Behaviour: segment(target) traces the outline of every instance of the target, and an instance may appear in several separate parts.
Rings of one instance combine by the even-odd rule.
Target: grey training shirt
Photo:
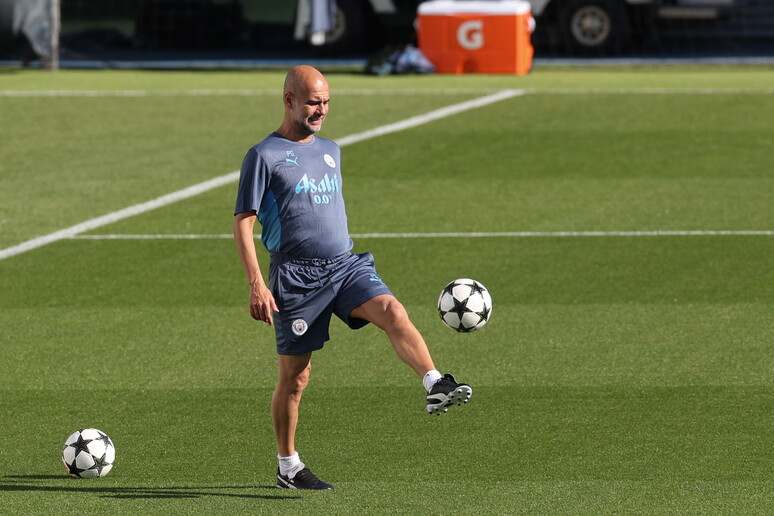
[[[248,151],[242,163],[235,213],[256,212],[262,227],[262,241],[270,252],[308,258],[331,258],[351,250],[353,245],[348,232],[347,219],[341,190],[340,149],[336,143],[330,140],[314,136],[312,141],[305,143],[288,140],[277,133],[273,133]]]

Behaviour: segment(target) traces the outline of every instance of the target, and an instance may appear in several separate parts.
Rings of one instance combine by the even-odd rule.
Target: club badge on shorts
[[[308,329],[308,325],[306,321],[302,319],[298,319],[292,322],[292,330],[295,335],[300,336],[304,334]]]

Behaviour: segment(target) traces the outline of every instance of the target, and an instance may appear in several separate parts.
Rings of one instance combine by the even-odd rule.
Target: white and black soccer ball
[[[444,324],[458,332],[472,332],[484,326],[491,317],[492,309],[492,300],[488,290],[479,282],[471,279],[463,278],[451,282],[442,290],[438,300],[438,308],[440,317]]]
[[[65,468],[73,478],[94,478],[106,476],[112,469],[115,459],[115,448],[113,442],[105,433],[93,428],[79,430],[70,435],[65,442],[62,451],[62,461]]]

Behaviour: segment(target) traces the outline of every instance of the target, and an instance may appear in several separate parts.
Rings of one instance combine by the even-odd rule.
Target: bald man
[[[329,83],[318,70],[308,66],[299,66],[290,70],[285,79],[283,91],[284,118],[278,129],[248,151],[243,161],[235,209],[234,233],[236,245],[249,282],[249,305],[251,317],[274,327],[279,365],[278,382],[272,398],[272,417],[278,448],[277,486],[284,488],[309,489],[333,489],[331,485],[318,479],[301,461],[295,445],[300,400],[310,378],[312,352],[320,350],[329,338],[329,326],[333,313],[353,330],[372,322],[386,333],[397,355],[419,375],[427,392],[426,411],[432,414],[442,414],[455,404],[467,403],[473,393],[470,385],[457,383],[452,374],[441,375],[434,364],[425,342],[402,306],[376,272],[372,254],[352,254],[353,243],[349,236],[343,196],[339,146],[332,141],[317,136],[329,111]],[[269,285],[264,282],[257,256],[253,233],[256,219],[261,222],[261,240],[270,254]]]

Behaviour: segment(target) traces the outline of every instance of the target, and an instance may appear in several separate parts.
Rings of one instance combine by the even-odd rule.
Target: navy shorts
[[[297,258],[277,253],[272,254],[269,276],[271,290],[280,312],[273,314],[278,355],[299,355],[320,349],[329,338],[329,326],[333,313],[354,330],[367,325],[368,321],[349,317],[352,310],[377,296],[392,293],[375,271],[373,256],[369,253],[357,254],[349,252],[331,259],[315,259]]]

